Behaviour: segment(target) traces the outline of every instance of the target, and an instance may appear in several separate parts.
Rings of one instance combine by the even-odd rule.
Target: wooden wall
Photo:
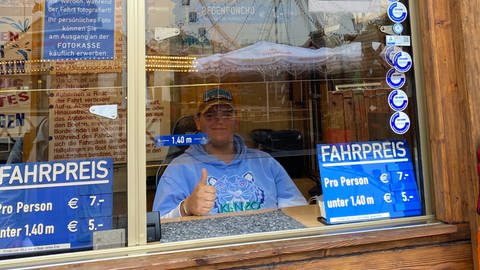
[[[430,133],[433,187],[435,199],[436,215],[439,219],[452,223],[461,222],[470,222],[472,231],[472,241],[477,269],[479,248],[477,236],[479,224],[479,218],[475,211],[479,188],[478,177],[475,167],[476,161],[475,150],[480,143],[480,111],[477,106],[480,105],[480,81],[479,76],[480,70],[479,34],[480,25],[478,14],[480,7],[480,0],[467,1],[431,0],[418,1],[420,15],[425,89],[425,94],[427,98],[428,126]]]
[[[470,136],[470,141],[469,147],[472,151],[480,146],[480,110],[478,106],[480,106],[480,53],[479,49],[480,39],[478,32],[480,28],[480,20],[478,17],[478,12],[480,9],[480,0],[473,0],[471,1],[463,1],[455,2],[455,9],[461,11],[461,15],[460,19],[462,26],[460,33],[463,34],[463,47],[465,58],[464,62],[465,66],[465,85],[467,93],[467,99],[469,114],[468,118],[471,125]],[[477,197],[480,191],[479,182],[479,176],[475,175],[472,179],[472,183],[467,182],[465,186],[469,187],[470,195],[469,206],[472,235],[472,241],[474,252],[476,270],[480,268],[480,236],[480,220],[479,216],[475,211]],[[468,152],[468,157],[474,159],[475,154]],[[471,171],[475,174],[476,171],[474,167]],[[473,161],[470,158],[470,163]]]
[[[471,255],[471,246],[468,240],[470,236],[467,225],[449,225],[439,224],[426,227],[404,228],[387,230],[358,232],[350,234],[344,234],[325,236],[313,236],[309,238],[271,242],[266,242],[228,247],[217,247],[198,250],[184,251],[162,254],[153,254],[108,260],[101,260],[62,265],[58,265],[52,268],[35,268],[40,269],[61,270],[82,269],[121,269],[125,270],[154,269],[281,269],[330,269],[334,270],[383,269],[387,270],[398,269],[461,269],[470,270],[473,266]]]
[[[435,1],[419,1],[419,9],[421,21],[421,32],[424,68],[424,86],[426,101],[426,106],[431,154],[436,214],[438,218],[447,222],[467,222],[468,218],[466,191],[466,185],[460,185],[458,180],[468,181],[473,177],[471,168],[472,152],[467,145],[471,137],[469,121],[467,119],[469,115],[467,93],[464,78],[465,68],[461,60],[465,58],[462,46],[462,40],[459,36],[459,10],[455,8],[457,1],[449,1],[445,0]]]

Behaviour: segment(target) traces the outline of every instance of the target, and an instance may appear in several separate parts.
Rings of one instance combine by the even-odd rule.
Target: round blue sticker
[[[391,116],[390,121],[390,126],[392,130],[393,131],[397,134],[404,134],[409,130],[410,126],[410,120],[407,114],[403,112],[396,112]]]
[[[401,73],[395,70],[397,69],[393,68],[387,72],[386,79],[387,84],[392,88],[397,89],[397,88],[401,88],[405,85],[406,81],[406,78],[404,73]]]
[[[387,46],[384,50],[385,53],[384,56],[385,61],[391,66],[394,67],[394,65],[393,58],[396,53],[401,51],[401,49],[400,47],[392,46]]]
[[[406,52],[400,51],[402,52],[397,52],[393,57],[394,68],[398,71],[404,73],[408,71],[409,71],[412,66],[412,59],[410,55]]]
[[[407,18],[408,12],[408,11],[405,5],[399,2],[394,2],[390,4],[388,10],[388,16],[392,22],[393,21],[395,23],[399,23],[403,22]]]
[[[406,93],[402,90],[401,89],[398,89],[391,91],[388,97],[388,102],[390,107],[395,111],[403,111],[408,105],[408,97]]]
[[[403,31],[403,27],[401,23],[395,23],[392,28],[394,33],[400,35]]]

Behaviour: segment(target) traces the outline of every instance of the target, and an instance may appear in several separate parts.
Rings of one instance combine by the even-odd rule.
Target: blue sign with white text
[[[0,165],[0,256],[4,256],[30,252],[40,252],[63,249],[74,249],[91,248],[93,231],[112,229],[112,196],[113,162],[112,158],[98,158],[100,159],[76,160],[32,163],[17,163]]]
[[[191,134],[168,135],[166,136],[156,136],[154,139],[155,145],[156,147],[175,146],[181,146],[199,144],[207,144],[208,142],[208,138],[207,134],[203,133],[193,133]]]
[[[115,0],[89,0],[73,1],[45,0],[43,59],[54,60],[112,60],[114,56]]]
[[[407,141],[403,140],[392,140],[390,141],[379,141],[333,144],[319,144],[317,147],[323,196],[323,203],[322,216],[327,224],[355,222],[386,218],[394,218],[417,215],[421,214],[421,203]]]

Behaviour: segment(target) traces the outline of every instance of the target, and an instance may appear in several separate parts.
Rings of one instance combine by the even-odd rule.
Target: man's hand
[[[204,215],[208,214],[213,207],[216,197],[216,187],[207,185],[207,180],[208,174],[206,169],[202,169],[202,173],[201,178],[199,182],[190,196],[185,199],[183,203],[183,207],[182,211],[187,215]]]

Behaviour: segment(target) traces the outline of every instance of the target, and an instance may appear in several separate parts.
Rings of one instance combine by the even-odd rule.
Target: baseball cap
[[[216,105],[221,105],[223,104],[228,105],[233,108],[234,108],[232,95],[228,90],[220,88],[213,88],[215,89],[210,89],[205,92],[204,93],[202,97],[203,101],[203,102],[199,107],[199,113],[203,113],[205,112],[213,106]]]

